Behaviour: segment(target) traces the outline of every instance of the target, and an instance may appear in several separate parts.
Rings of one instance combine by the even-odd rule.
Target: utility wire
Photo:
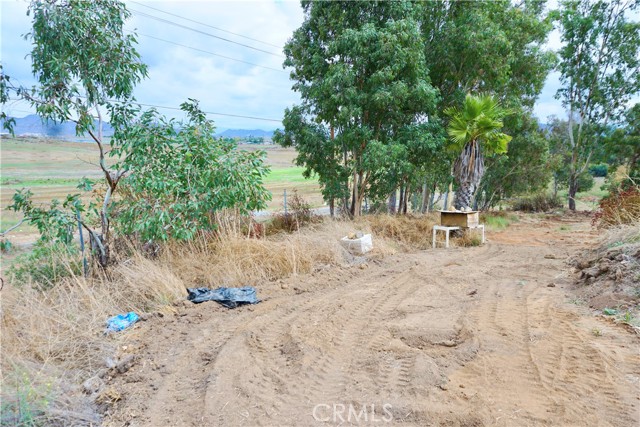
[[[261,65],[238,59],[226,56],[209,51],[189,46],[168,40],[145,34],[135,32],[127,30],[128,33],[139,35],[150,38],[160,41],[178,46],[197,51],[213,55],[219,57],[262,68],[279,72],[286,72],[283,70],[279,69]]]
[[[249,119],[265,121],[276,122],[280,123],[282,119],[277,119],[261,117],[240,115],[236,114],[223,113],[207,111],[203,111],[203,113],[207,114],[223,116]],[[178,107],[165,106],[153,104],[143,103],[136,101],[131,101],[132,104],[136,104],[141,106],[157,108],[172,110],[183,111],[182,108]],[[123,103],[119,100],[113,100],[111,99],[106,101],[117,103]],[[86,96],[80,95],[76,95],[80,98],[86,99]],[[10,100],[19,101],[23,101],[20,99],[14,99],[16,98]]]
[[[265,121],[276,122],[280,123],[282,121],[279,119],[265,118],[261,117],[249,116],[233,114],[214,112],[207,111],[203,111],[203,113],[207,114],[223,116],[241,118],[251,119]],[[159,108],[173,110],[177,110],[182,111],[182,109],[178,107],[174,107],[155,105],[151,104],[141,103],[136,101],[134,103],[142,106]]]
[[[129,10],[138,15],[161,22],[167,24],[171,25],[191,31],[214,38],[218,39],[234,44],[257,51],[278,57],[284,57],[283,55],[274,53],[269,51],[265,50],[241,43],[228,39],[209,33],[199,30],[195,28],[184,25],[165,19],[148,14],[147,13],[131,9]]]
[[[9,113],[18,112],[30,114],[35,114],[35,112],[18,109],[13,108],[9,107],[5,112],[5,113]]]
[[[156,11],[194,23],[204,26],[226,33],[230,34],[250,40],[277,48],[281,49],[283,47],[277,45],[266,42],[236,33],[226,30],[198,21],[166,11],[134,1],[130,1],[130,3],[136,4]]]
[[[234,117],[238,117],[243,119],[247,119],[260,120],[268,122],[275,122],[279,123],[283,120],[276,119],[272,119],[264,117],[246,116],[239,114],[217,113],[213,111],[203,111],[203,113],[208,114],[219,116]],[[182,111],[182,108],[176,107],[171,107],[164,105],[147,104],[142,102],[132,101],[133,104],[137,104],[143,107],[147,107],[162,108],[168,110],[173,110]],[[24,113],[33,114],[37,114],[30,111],[18,110],[14,108],[10,108],[11,111],[18,111]],[[115,99],[110,99],[109,102],[122,102]],[[84,96],[80,96],[80,98],[87,98]],[[22,101],[17,99],[16,99],[16,101]]]

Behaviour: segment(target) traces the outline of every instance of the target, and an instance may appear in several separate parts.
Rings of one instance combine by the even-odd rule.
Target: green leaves
[[[97,106],[110,104],[112,100],[131,100],[134,86],[147,75],[147,70],[134,46],[135,38],[123,34],[123,25],[129,14],[122,2],[115,0],[84,1],[80,0],[62,1],[33,0],[29,7],[33,28],[27,36],[34,43],[31,55],[33,72],[39,84],[30,100],[37,108],[38,113],[44,118],[59,121],[77,119],[77,133],[83,133],[94,128],[92,114]]]
[[[77,224],[74,214],[70,212],[71,209],[75,210],[84,211],[83,206],[79,194],[72,195],[68,195],[62,205],[58,199],[52,200],[48,208],[35,206],[31,199],[33,195],[29,189],[24,189],[16,192],[12,197],[13,203],[7,208],[16,212],[22,212],[26,221],[37,227],[40,234],[40,241],[67,244],[71,243],[73,239],[73,234]]]
[[[562,86],[555,95],[569,111],[568,154],[570,159],[568,179],[570,209],[575,210],[575,196],[578,186],[578,178],[588,165],[592,155],[601,143],[604,128],[611,122],[619,122],[630,100],[640,92],[640,22],[629,21],[629,17],[640,5],[639,0],[578,1],[562,1],[556,16],[562,35],[563,47],[559,50],[560,60],[558,65]]]
[[[307,175],[317,174],[327,202],[339,199],[351,215],[360,215],[360,203],[366,197],[372,199],[381,198],[402,182],[412,178],[412,174],[422,166],[416,157],[409,160],[408,129],[417,125],[419,118],[434,119],[437,93],[430,83],[417,20],[418,8],[416,3],[402,1],[398,2],[373,1],[348,3],[332,2],[315,2],[303,3],[307,18],[285,46],[286,65],[293,67],[294,89],[300,92],[303,103],[285,112],[285,132],[277,134],[276,141],[281,144],[296,147],[298,154],[297,163],[307,167]],[[414,137],[425,140],[433,127],[419,127],[423,132],[413,132]]]
[[[456,150],[461,150],[466,144],[476,141],[482,144],[487,154],[501,154],[506,152],[508,143],[512,137],[500,132],[503,126],[503,119],[510,111],[501,108],[496,98],[486,94],[478,95],[467,94],[465,101],[461,109],[455,108],[447,108],[444,113],[451,118],[447,130],[447,131]]]
[[[215,228],[214,214],[225,209],[234,209],[243,214],[264,208],[271,195],[263,186],[263,181],[269,169],[264,163],[265,153],[260,151],[253,152],[239,151],[234,141],[214,138],[215,128],[198,106],[194,99],[181,105],[188,118],[186,122],[176,122],[166,119],[153,110],[144,113],[137,125],[130,127],[124,136],[128,143],[129,153],[120,166],[129,171],[129,176],[124,180],[125,196],[115,207],[119,233],[134,234],[143,240],[165,241],[170,239],[187,240],[194,238],[199,230],[210,230]]]

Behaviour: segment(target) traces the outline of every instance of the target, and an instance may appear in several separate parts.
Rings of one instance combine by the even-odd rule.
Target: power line
[[[265,118],[261,117],[249,116],[233,114],[214,112],[207,111],[203,111],[203,113],[207,114],[223,116],[251,119],[265,121],[277,122],[279,123],[282,121],[279,119]],[[160,108],[165,109],[182,111],[182,109],[178,107],[174,107],[155,105],[151,104],[141,103],[136,101],[135,103],[141,106]]]
[[[5,113],[9,113],[18,112],[30,114],[35,114],[35,112],[12,108],[8,108],[6,112],[5,110]]]
[[[241,43],[228,39],[190,27],[165,19],[148,14],[147,13],[131,9],[129,10],[133,12],[138,15],[149,18],[166,24],[171,25],[191,31],[214,38],[218,39],[264,53],[274,56],[279,57],[285,57],[280,54],[276,54],[272,52],[265,50]]]
[[[134,1],[129,0],[131,4],[132,3],[172,16],[194,23],[208,27],[222,32],[230,34],[250,40],[267,45],[278,48],[283,48],[277,45],[266,42],[236,33],[226,30],[198,21],[175,14],[159,9]]]
[[[168,40],[145,34],[135,32],[127,30],[130,33],[150,38],[167,43],[193,50],[213,55],[219,57],[258,67],[267,69],[279,72],[286,72],[283,70],[274,68],[257,64],[242,60],[226,56],[205,50],[189,46]]]
[[[203,113],[207,114],[239,118],[243,118],[264,121],[276,122],[280,123],[282,119],[277,119],[261,117],[241,115],[237,114],[223,113],[208,111],[203,111]],[[178,107],[165,106],[153,104],[146,103],[142,103],[137,101],[130,102],[141,106],[157,108],[180,111],[183,111],[182,108]],[[25,100],[18,98],[11,98],[8,100],[16,102],[24,102]],[[117,103],[122,103],[122,101],[110,99],[105,101]],[[14,109],[14,111],[19,111],[32,114],[36,114],[35,113],[22,110],[18,110]],[[86,96],[80,95],[76,95],[80,98],[86,99]]]

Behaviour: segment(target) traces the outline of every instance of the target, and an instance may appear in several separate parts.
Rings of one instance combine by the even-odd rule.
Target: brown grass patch
[[[78,409],[92,406],[79,390],[79,384],[105,368],[105,359],[116,357],[119,346],[127,339],[128,331],[116,334],[104,335],[106,319],[116,314],[133,311],[139,314],[158,312],[171,313],[175,302],[186,299],[186,287],[257,286],[259,291],[261,285],[291,276],[312,272],[317,266],[344,265],[382,257],[396,252],[430,248],[431,242],[431,229],[435,221],[435,215],[412,217],[379,215],[363,217],[352,221],[326,219],[290,233],[282,233],[265,238],[248,237],[241,226],[231,227],[224,233],[210,233],[190,243],[173,243],[151,252],[122,246],[117,262],[105,275],[89,278],[73,275],[42,291],[34,282],[21,285],[8,284],[1,293],[2,309],[0,315],[2,334],[3,402],[27,403],[36,415],[48,423],[55,418],[60,425],[77,422],[79,417],[92,417]],[[347,253],[339,244],[339,238],[358,231],[373,234],[374,250],[361,258]],[[19,396],[24,387],[30,388],[36,401],[26,401]],[[59,381],[64,377],[64,386],[51,389],[41,385]]]
[[[405,216],[387,215],[383,214],[363,217],[363,220],[369,224],[374,236],[382,237],[399,243],[406,249],[426,249],[431,247],[432,243],[432,233],[433,225],[438,223],[438,214],[432,213],[427,215],[415,216]]]

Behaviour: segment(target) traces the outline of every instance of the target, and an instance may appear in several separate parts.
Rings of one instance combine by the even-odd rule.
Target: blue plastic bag
[[[130,312],[125,314],[120,314],[112,317],[107,320],[107,332],[116,332],[121,331],[129,327],[139,320],[139,316],[134,312]]]

